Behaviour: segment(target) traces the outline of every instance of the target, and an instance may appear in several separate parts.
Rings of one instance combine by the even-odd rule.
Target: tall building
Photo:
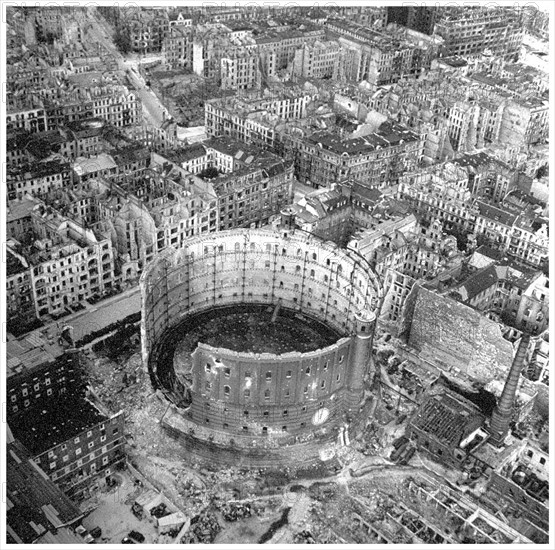
[[[344,58],[340,65],[339,72],[340,77],[358,82],[365,80],[373,87],[391,84],[408,77],[415,77],[431,66],[432,59],[436,56],[442,42],[440,38],[427,36],[402,27],[378,30],[350,21],[338,19],[327,19],[325,28],[334,35],[342,46]]]
[[[519,13],[511,8],[501,7],[497,8],[481,7],[458,7],[456,8],[446,8],[443,12],[441,20],[436,23],[435,32],[444,39],[444,46],[450,55],[466,57],[473,56],[480,56],[485,53],[507,59],[513,59],[518,57],[522,41],[523,31]]]
[[[428,35],[433,34],[437,15],[438,8],[434,6],[387,6],[387,24],[391,23],[395,23]]]
[[[229,136],[244,143],[264,147],[274,148],[277,143],[276,125],[281,121],[304,118],[307,114],[307,107],[313,98],[306,92],[291,92],[274,96],[252,99],[233,97],[209,100],[205,104],[205,123],[207,135],[211,137]]]
[[[414,170],[418,165],[422,152],[423,142],[417,135],[400,124],[386,121],[372,132],[360,137],[353,137],[345,140],[332,131],[317,131],[306,137],[293,133],[281,135],[285,151],[293,157],[295,164],[295,174],[300,181],[316,187],[326,187],[349,179],[368,187],[380,188],[390,184],[398,179],[401,173]]]
[[[330,78],[338,74],[339,62],[341,55],[341,49],[340,44],[336,41],[322,41],[318,40],[312,44],[305,44],[295,52],[292,74],[298,76],[305,78],[314,78],[318,79],[325,78]]]
[[[27,261],[22,255],[17,252],[17,247],[14,241],[7,241],[6,290],[6,302],[8,330],[18,332],[22,330],[28,325],[33,323],[36,319],[36,313],[34,301],[31,270]]]

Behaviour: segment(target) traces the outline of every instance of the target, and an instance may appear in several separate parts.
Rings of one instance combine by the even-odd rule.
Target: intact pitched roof
[[[94,157],[88,158],[80,157],[75,160],[74,171],[79,175],[83,175],[103,170],[108,170],[117,168],[117,165],[111,155],[106,153],[102,153]]]
[[[378,189],[374,188],[369,188],[356,182],[352,185],[352,194],[355,195],[366,202],[375,204],[379,202],[383,196],[383,192]]]
[[[468,299],[472,299],[486,289],[497,283],[498,279],[495,265],[492,264],[477,272],[467,279],[462,285],[467,290]]]
[[[480,254],[489,258],[493,260],[497,260],[498,261],[502,260],[504,256],[502,252],[486,245],[482,245],[476,249],[474,253]]]
[[[26,195],[23,199],[11,201],[8,206],[8,210],[6,218],[8,223],[15,221],[19,219],[30,217],[33,210],[38,203],[37,201],[30,197],[31,196]]]
[[[206,142],[206,147],[211,148],[227,155],[232,156],[238,160],[241,160],[248,163],[248,158],[258,154],[260,152],[257,148],[227,137],[220,137],[216,138],[212,138],[210,141]]]
[[[507,226],[512,226],[515,222],[517,218],[517,215],[512,213],[481,201],[476,202],[480,215],[488,219],[499,222]]]
[[[168,155],[168,158],[172,160],[177,163],[181,163],[200,158],[206,155],[206,150],[205,146],[199,143],[195,143],[189,147],[180,149]]]

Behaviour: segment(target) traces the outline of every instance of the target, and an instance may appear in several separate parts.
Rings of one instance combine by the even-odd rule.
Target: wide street
[[[124,319],[129,316],[140,311],[141,305],[141,296],[139,287],[136,286],[119,294],[101,301],[94,305],[88,305],[85,310],[66,316],[58,321],[54,321],[38,330],[42,332],[50,327],[54,328],[57,325],[61,327],[66,324],[74,328],[74,340],[78,341],[87,335],[100,330],[111,324]],[[48,332],[56,334],[57,330]]]
[[[154,93],[153,91],[148,88],[145,81],[139,72],[138,68],[139,60],[134,56],[124,57],[119,51],[115,45],[112,36],[113,30],[110,26],[96,10],[90,10],[90,15],[95,22],[88,25],[87,30],[92,39],[102,44],[114,57],[117,63],[119,71],[127,74],[137,94],[140,98],[142,102],[144,118],[149,124],[158,128],[161,126],[164,120],[164,113],[168,114],[167,110]]]

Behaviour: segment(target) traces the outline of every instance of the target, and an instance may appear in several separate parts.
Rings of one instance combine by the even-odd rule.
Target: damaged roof
[[[464,437],[483,423],[484,417],[473,404],[447,390],[444,394],[431,396],[419,409],[411,421],[411,425],[448,446],[453,447],[458,446]]]
[[[14,440],[10,433],[8,441],[6,458],[7,462],[7,505],[6,524],[7,543],[32,543],[48,532],[55,532],[63,526],[76,522],[84,516],[79,509],[47,476],[35,463],[27,450],[18,440]],[[68,542],[78,542],[78,538]]]

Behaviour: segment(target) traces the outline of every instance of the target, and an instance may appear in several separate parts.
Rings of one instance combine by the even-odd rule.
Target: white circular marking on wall
[[[314,425],[318,425],[322,424],[328,419],[329,415],[329,410],[326,408],[322,408],[315,412],[315,413],[312,418],[312,422]]]

